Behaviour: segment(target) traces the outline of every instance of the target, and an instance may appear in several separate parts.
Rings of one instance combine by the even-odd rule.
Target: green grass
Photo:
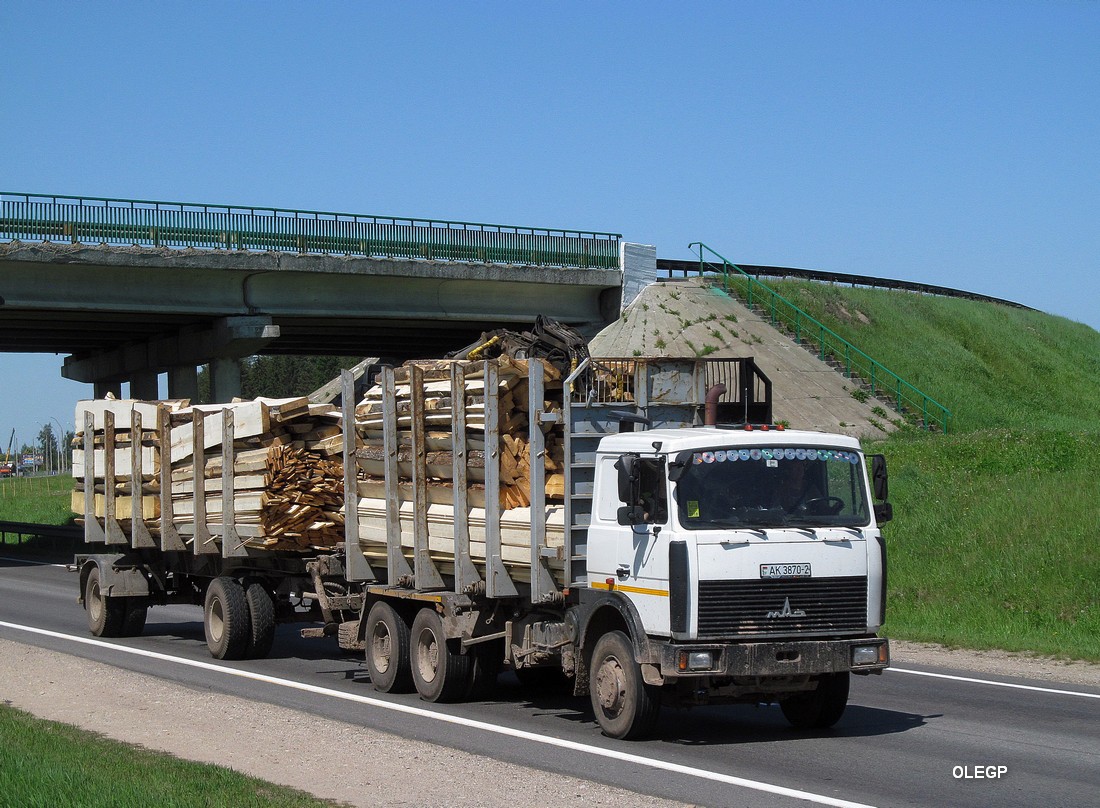
[[[1100,422],[1100,333],[1082,324],[1046,314],[975,301],[919,295],[905,292],[855,288],[789,281],[769,284],[796,305],[951,411],[950,432],[1003,427],[1051,428],[1074,431],[1099,431]]]
[[[159,808],[202,806],[293,808],[332,806],[336,803],[319,800],[301,791],[275,785],[217,766],[189,762],[130,745],[120,743],[62,724],[37,719],[5,705],[0,705],[0,805],[24,808],[63,806],[155,806]]]
[[[996,429],[956,435],[920,435],[891,438],[868,448],[888,454],[895,521],[886,526],[889,560],[887,634],[895,637],[972,648],[997,648],[1100,661],[1100,556],[1094,549],[1100,530],[1100,498],[1096,497],[1095,443],[1058,431]]]
[[[71,524],[75,516],[70,509],[73,484],[72,475],[0,478],[0,520],[7,521],[29,522],[38,524],[61,525]]]
[[[1100,661],[1100,555],[1094,551],[1100,527],[1097,466],[1100,461],[1100,332],[1062,318],[993,304],[904,293],[788,281],[769,285],[811,315],[953,412],[948,435],[905,430],[867,447],[888,455],[895,520],[885,528],[890,556],[887,633],[897,638],[938,642],[958,647],[1018,650]]]

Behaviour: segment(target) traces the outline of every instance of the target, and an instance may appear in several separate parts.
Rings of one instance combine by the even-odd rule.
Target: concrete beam
[[[143,342],[128,344],[115,349],[80,358],[70,357],[65,359],[61,374],[66,378],[83,382],[121,381],[142,373],[170,371],[175,368],[205,364],[215,359],[239,359],[256,353],[279,336],[279,327],[272,324],[272,317],[251,315],[219,318],[210,329],[184,331]]]

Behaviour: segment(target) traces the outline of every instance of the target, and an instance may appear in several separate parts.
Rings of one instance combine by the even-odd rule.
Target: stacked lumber
[[[514,581],[530,582],[530,530],[531,508],[522,507],[504,511],[499,520],[502,560]],[[454,575],[455,541],[455,517],[453,505],[445,502],[429,503],[427,512],[428,546],[431,558],[442,575]],[[381,498],[368,498],[359,500],[359,547],[371,565],[386,567],[386,500]],[[476,569],[485,578],[486,541],[485,536],[486,510],[482,507],[471,507],[467,519],[470,538],[470,555]],[[400,534],[402,550],[411,567],[413,563],[414,533],[414,517],[410,488],[403,491],[406,497],[400,507]],[[560,506],[547,506],[545,546],[560,549],[564,547],[564,508]],[[552,558],[547,564],[560,585],[564,585],[564,560]]]
[[[78,402],[75,414],[75,430],[72,445],[72,469],[74,484],[71,500],[71,510],[82,515],[85,511],[85,497],[94,496],[95,515],[105,516],[108,488],[113,495],[116,518],[128,536],[131,532],[133,497],[139,497],[141,518],[153,524],[160,515],[160,490],[161,448],[158,433],[158,415],[161,409],[176,413],[186,407],[187,401],[146,402],[133,400],[104,399]],[[92,453],[92,479],[86,479],[87,465],[86,453],[89,449]],[[85,434],[86,415],[93,417],[93,433],[89,436]],[[132,428],[136,413],[141,428],[139,434]],[[138,481],[134,479],[135,453],[140,475]],[[111,464],[110,481],[106,472]],[[112,427],[108,436],[107,425]]]
[[[230,520],[245,546],[276,550],[305,550],[334,547],[343,541],[343,481],[341,414],[329,405],[313,405],[303,398],[239,400],[229,404],[187,406],[187,402],[94,401],[78,403],[76,423],[80,430],[86,412],[110,411],[115,428],[107,435],[105,419],[98,418],[92,439],[96,447],[113,444],[115,461],[115,510],[124,533],[131,535],[133,525],[121,518],[131,512],[129,499],[136,487],[129,473],[134,445],[142,446],[142,513],[151,536],[161,533],[161,462],[170,462],[170,504],[173,526],[185,538],[196,534],[196,487],[200,492],[208,527],[220,545],[219,527],[230,507]],[[82,475],[87,437],[81,429],[74,442],[74,471],[81,470],[73,497],[73,510],[83,513],[88,486]],[[101,519],[106,515],[105,504],[105,449],[95,450],[95,515]],[[159,408],[169,409],[167,447],[161,434],[155,431]],[[231,503],[224,500],[223,471],[227,458],[232,458]],[[132,412],[140,412],[143,435],[137,445],[129,436]],[[232,411],[233,446],[224,446],[226,411]],[[195,423],[202,419],[200,456],[196,458]]]
[[[531,428],[542,429],[545,451],[542,459],[546,477],[546,547],[564,547],[563,507],[564,487],[564,441],[560,422],[539,427],[529,423],[531,406],[527,362],[503,356],[492,359],[497,371],[497,390],[486,390],[483,361],[447,360],[408,363],[394,372],[397,485],[385,483],[384,392],[380,384],[370,388],[355,409],[359,544],[369,563],[382,562],[386,559],[387,496],[397,496],[401,544],[407,558],[412,556],[415,519],[412,481],[417,449],[413,432],[412,365],[418,365],[423,377],[423,433],[429,554],[443,576],[453,572],[455,549],[455,452],[465,454],[467,521],[472,561],[483,572],[486,554],[486,464],[498,462],[499,485],[498,494],[502,561],[517,582],[530,579],[531,463]],[[562,378],[556,369],[544,364],[542,412],[561,412]],[[486,396],[496,396],[499,459],[486,458]],[[457,397],[462,395],[466,429],[464,434],[454,434],[452,422]],[[462,367],[464,390],[452,390],[452,365]],[[549,566],[560,571],[565,564],[556,561]]]
[[[395,371],[398,457],[399,478],[411,480],[414,455],[410,369],[416,363],[424,374],[424,420],[428,486],[449,489],[453,478],[453,459],[457,441],[465,440],[467,478],[473,490],[483,487],[485,479],[485,392],[483,362],[459,360],[434,360],[408,363]],[[498,370],[498,404],[500,501],[503,510],[530,506],[530,479],[528,367],[526,361],[500,357],[493,360]],[[357,448],[356,459],[361,480],[384,478],[383,391],[378,384],[368,390],[356,409]],[[549,500],[560,502],[564,495],[564,445],[561,428],[543,427],[545,446],[546,489]],[[456,437],[451,430],[454,403],[450,380],[452,364],[461,365],[465,371],[466,435]],[[545,364],[543,411],[561,412],[561,376],[554,368]]]

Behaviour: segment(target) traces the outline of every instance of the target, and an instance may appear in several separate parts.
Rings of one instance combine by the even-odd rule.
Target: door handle
[[[619,579],[624,579],[628,577],[630,570],[629,564],[620,564],[616,570],[616,574]]]

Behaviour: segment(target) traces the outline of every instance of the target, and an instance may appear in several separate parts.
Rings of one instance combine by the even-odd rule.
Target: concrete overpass
[[[0,237],[12,240],[0,246],[0,351],[68,353],[62,375],[95,385],[97,397],[129,381],[131,396],[156,398],[158,373],[168,373],[169,396],[197,398],[196,365],[211,364],[213,401],[224,401],[239,393],[239,359],[256,353],[379,355],[399,359],[439,355],[474,340],[483,329],[528,325],[541,313],[593,332],[620,315],[625,266],[630,290],[656,277],[654,250],[622,244],[618,235],[312,213],[0,194]]]

